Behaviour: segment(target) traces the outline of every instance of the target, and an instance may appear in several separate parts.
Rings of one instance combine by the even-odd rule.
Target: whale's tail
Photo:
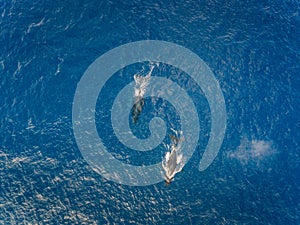
[[[172,142],[171,146],[176,149],[180,149],[181,148],[181,144],[184,140],[184,138],[182,132],[183,131],[177,131],[173,129],[172,130],[175,134],[176,135],[170,134],[169,133],[170,140],[171,138],[171,144]]]
[[[181,138],[171,134],[169,134],[169,136],[172,142],[172,145],[176,146],[182,141]]]

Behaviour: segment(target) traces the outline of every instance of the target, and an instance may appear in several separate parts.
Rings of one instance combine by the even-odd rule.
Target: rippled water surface
[[[2,0],[0,4],[0,218],[0,224],[300,224],[300,176],[300,115],[300,27],[300,1],[211,1],[98,1],[30,1],[26,0],[14,1]],[[198,166],[208,140],[211,121],[209,106],[199,86],[183,72],[170,66],[162,65],[153,70],[153,75],[167,77],[183,86],[194,101],[199,116],[200,132],[198,145],[192,157],[180,173],[176,174],[174,182],[167,186],[162,182],[150,186],[137,187],[118,184],[106,179],[94,171],[82,156],[75,139],[72,126],[72,104],[77,85],[89,65],[102,54],[120,45],[141,40],[160,40],[176,43],[196,53],[211,69],[219,83],[224,96],[227,113],[227,127],[223,144],[218,155],[207,170],[200,172]],[[146,74],[150,64],[146,62],[124,68],[112,77],[99,95],[96,116],[97,129],[111,154],[122,162],[138,165],[148,165],[160,162],[166,151],[163,144],[153,151],[145,152],[136,152],[123,146],[115,136],[110,123],[110,109],[114,99],[123,86],[132,81],[136,71]],[[145,107],[136,126],[132,125],[132,132],[139,138],[149,137],[148,121],[155,115],[169,122],[168,128],[180,129],[177,112],[169,103],[158,98],[145,100]]]

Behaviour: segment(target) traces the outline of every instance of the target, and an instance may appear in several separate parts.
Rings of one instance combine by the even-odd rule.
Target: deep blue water
[[[2,0],[0,4],[0,149],[0,224],[250,224],[300,224],[300,154],[300,75],[300,1],[136,1],[12,1]],[[164,76],[186,85],[188,93],[195,102],[199,114],[201,129],[199,143],[193,156],[171,185],[167,186],[163,183],[142,187],[121,185],[108,180],[93,171],[78,149],[72,129],[72,104],[77,85],[89,65],[102,54],[120,45],[141,40],[161,40],[175,43],[190,49],[206,62],[218,80],[224,96],[227,110],[227,128],[223,144],[217,157],[207,170],[199,173],[198,164],[207,143],[210,123],[209,108],[200,88],[185,74],[173,68],[163,67],[154,71],[157,76]],[[147,63],[126,68],[111,79],[98,98],[97,128],[111,152],[117,154],[117,148],[121,145],[113,134],[109,119],[110,115],[109,106],[120,89],[133,79],[129,72],[147,67]],[[176,109],[159,99],[152,106],[149,98],[137,128],[133,126],[133,132],[139,137],[146,137],[150,134],[146,128],[151,116],[158,115],[171,121],[172,126],[178,127]],[[151,164],[160,161],[164,150],[161,146],[155,152],[132,152],[126,148],[119,154],[120,160],[135,164]],[[159,111],[163,104],[167,111]]]

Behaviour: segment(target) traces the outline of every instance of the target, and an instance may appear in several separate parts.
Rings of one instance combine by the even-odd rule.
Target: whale
[[[166,164],[165,164],[168,169],[168,172],[166,173],[166,177],[171,180],[172,179],[177,166],[177,153],[176,148],[174,148],[170,151],[172,152],[167,152],[166,158],[167,160],[166,159]]]
[[[135,99],[134,104],[132,108],[132,119],[133,123],[137,123],[140,115],[142,111],[145,104],[144,96],[151,77],[152,72],[154,68],[154,64],[153,66],[152,64],[150,70],[146,76],[143,76],[139,74],[135,74],[134,77],[135,84],[134,93]]]
[[[142,111],[143,107],[145,103],[144,98],[140,96],[139,95],[136,99],[132,109],[132,119],[133,123],[137,123],[140,115]]]
[[[182,153],[180,152],[181,150],[181,143],[183,140],[184,139],[173,135],[169,135],[172,143],[170,147],[168,146],[169,151],[166,153],[165,158],[162,163],[162,166],[165,172],[165,181],[166,185],[169,185],[174,179],[175,174],[181,171],[181,170],[184,165],[182,162]]]

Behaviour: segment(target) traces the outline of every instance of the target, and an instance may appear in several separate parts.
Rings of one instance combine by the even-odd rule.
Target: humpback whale
[[[134,75],[135,85],[135,99],[134,104],[132,110],[132,119],[133,123],[137,123],[139,117],[142,111],[144,104],[145,104],[144,95],[146,91],[154,66],[152,65],[150,69],[150,70],[146,76],[142,76],[138,74],[136,74]]]
[[[144,100],[145,99],[141,97],[137,97],[132,110],[132,117],[133,123],[137,123],[139,117],[142,111],[142,109],[145,103]]]
[[[171,139],[171,146],[167,146],[169,150],[166,154],[164,159],[162,163],[162,166],[165,172],[165,183],[168,185],[173,181],[175,174],[181,171],[184,165],[182,160],[181,145],[183,138],[178,137],[173,135],[169,135]]]

